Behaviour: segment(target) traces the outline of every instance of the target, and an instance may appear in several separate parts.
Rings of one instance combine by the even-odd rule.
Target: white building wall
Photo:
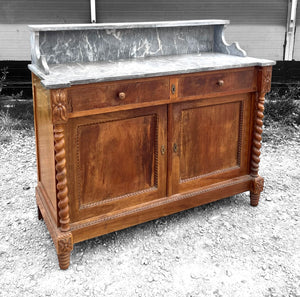
[[[300,61],[300,1],[298,0],[298,3],[296,15],[296,29],[295,38],[294,55],[294,60],[299,61]]]
[[[155,0],[151,1],[147,0],[96,0],[97,16],[97,22],[113,22],[163,20],[198,19],[229,19],[231,23],[224,34],[228,43],[238,41],[241,47],[246,50],[248,56],[278,60],[282,60],[286,26],[287,10],[287,0],[281,0],[225,0],[221,1],[209,0]],[[89,8],[89,1],[75,0],[53,0],[49,1],[39,0],[1,0],[0,5],[0,60],[30,60],[30,43],[29,32],[25,24],[48,23],[81,23],[90,21]],[[294,56],[296,60],[300,60],[300,28],[296,32],[296,38]],[[300,23],[298,12],[298,29]]]
[[[225,32],[225,36],[228,43],[230,43],[234,41],[238,41],[239,45],[246,51],[248,56],[276,60],[283,60],[283,48],[285,36],[285,27],[277,25],[276,26],[270,25],[250,25],[229,25]]]
[[[30,35],[28,30],[27,25],[17,24],[16,25],[10,24],[0,24],[0,60],[12,60],[23,61],[30,60]]]

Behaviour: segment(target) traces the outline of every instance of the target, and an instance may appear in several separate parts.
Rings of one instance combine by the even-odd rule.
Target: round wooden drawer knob
[[[224,84],[224,80],[218,80],[217,85],[219,86],[223,86]]]
[[[118,96],[120,100],[124,100],[126,96],[127,95],[123,92],[120,92],[118,95]]]

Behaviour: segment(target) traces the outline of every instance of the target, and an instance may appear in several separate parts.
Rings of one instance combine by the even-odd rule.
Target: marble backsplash
[[[39,44],[41,55],[44,55],[48,64],[60,64],[82,62],[89,62],[112,61],[121,59],[142,58],[154,56],[165,56],[187,54],[194,54],[202,52],[212,52],[214,44],[214,26],[192,26],[190,27],[174,27],[152,28],[109,29],[103,30],[44,31],[39,33]]]

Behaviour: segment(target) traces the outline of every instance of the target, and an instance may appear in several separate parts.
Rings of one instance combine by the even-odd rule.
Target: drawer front
[[[133,104],[169,99],[169,78],[161,78],[159,79],[155,79],[143,81],[126,82],[97,84],[86,86],[75,87],[68,90],[68,96],[71,107],[71,112],[93,109]]]
[[[203,96],[212,94],[213,95],[231,92],[236,92],[240,90],[247,91],[255,91],[256,87],[256,83],[254,68],[249,69],[236,71],[222,71],[215,73],[207,74],[209,73],[203,73],[195,75],[190,75],[179,78],[178,85],[178,97],[181,98],[182,97]]]

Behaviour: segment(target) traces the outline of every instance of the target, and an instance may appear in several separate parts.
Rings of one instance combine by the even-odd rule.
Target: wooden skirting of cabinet
[[[243,192],[250,191],[251,205],[257,206],[263,186],[263,179],[258,174],[265,92],[269,92],[271,79],[271,66],[232,69],[159,77],[81,85],[63,89],[45,90],[36,76],[32,77],[33,87],[38,173],[38,184],[36,193],[39,216],[44,218],[56,248],[61,269],[66,269],[69,265],[70,254],[74,243],[128,227]]]

